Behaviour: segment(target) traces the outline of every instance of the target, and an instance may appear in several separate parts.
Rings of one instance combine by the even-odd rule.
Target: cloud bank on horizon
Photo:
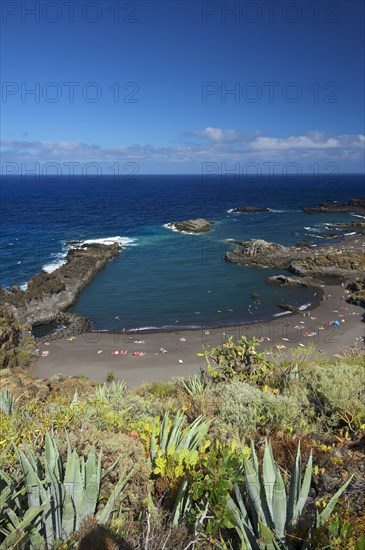
[[[319,162],[325,171],[325,163],[336,162],[338,166],[348,165],[350,160],[353,166],[361,168],[364,158],[365,135],[332,135],[324,132],[314,131],[301,135],[284,137],[262,136],[259,131],[252,134],[241,133],[233,129],[208,127],[203,130],[186,132],[185,135],[191,136],[191,140],[183,140],[171,147],[159,147],[147,144],[123,145],[107,148],[100,145],[62,141],[56,142],[48,141],[4,140],[0,141],[2,160],[2,174],[7,175],[21,173],[15,166],[22,164],[25,170],[31,172],[31,167],[36,163],[47,166],[47,173],[52,173],[52,163],[57,173],[57,164],[75,164],[75,174],[80,173],[83,164],[98,163],[102,166],[114,163],[137,163],[143,173],[143,166],[154,173],[163,165],[172,173],[179,172],[183,166],[187,173],[201,173],[203,163],[225,163],[227,167],[237,162],[242,166],[256,163],[260,165],[264,173],[270,171],[270,163],[282,164],[297,163],[305,171],[309,169],[310,163]]]

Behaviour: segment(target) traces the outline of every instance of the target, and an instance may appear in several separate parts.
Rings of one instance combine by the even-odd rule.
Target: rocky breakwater
[[[214,222],[201,218],[196,219],[192,219],[184,221],[178,222],[172,222],[165,224],[165,228],[166,227],[175,231],[192,234],[206,232],[210,230],[211,226]]]
[[[51,273],[41,272],[30,279],[27,290],[23,291],[14,286],[10,292],[0,288],[1,301],[10,307],[18,321],[33,326],[57,321],[61,313],[74,304],[80,291],[88,285],[97,272],[104,268],[106,264],[120,253],[121,245],[117,238],[103,243],[87,242],[72,242],[66,243],[70,248],[63,265]],[[62,318],[64,323],[64,313]]]
[[[352,199],[346,203],[338,204],[333,201],[328,200],[322,203],[316,207],[307,207],[302,209],[302,211],[308,213],[312,214],[317,213],[350,213],[365,214],[365,198],[361,198],[359,199]]]
[[[301,277],[316,277],[320,279],[326,277],[355,278],[362,275],[365,270],[365,257],[363,249],[353,249],[341,243],[339,245],[320,249],[316,247],[309,247],[286,246],[261,240],[252,240],[250,241],[233,241],[238,247],[226,253],[225,260],[229,262],[245,265],[268,267],[279,269],[285,269]],[[296,286],[300,280],[296,279]]]

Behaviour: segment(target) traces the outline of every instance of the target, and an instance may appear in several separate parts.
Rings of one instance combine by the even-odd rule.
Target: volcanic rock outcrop
[[[321,250],[316,247],[309,248],[303,247],[286,246],[261,240],[252,240],[250,241],[231,241],[240,246],[225,254],[225,260],[236,264],[259,266],[281,269],[286,269],[300,277],[329,277],[352,278],[361,276],[365,271],[365,256],[362,250],[351,249],[347,250],[340,246],[325,250]]]
[[[232,212],[237,213],[249,213],[264,212],[269,211],[269,209],[265,207],[257,207],[249,205],[247,206],[234,208],[233,207]]]
[[[209,231],[211,226],[214,222],[201,218],[196,219],[192,219],[184,221],[178,222],[173,222],[166,224],[166,227],[176,230],[180,232],[193,233],[198,233],[205,232]]]
[[[333,201],[326,201],[322,203],[316,207],[306,207],[302,209],[304,212],[313,214],[314,213],[341,213],[352,212],[361,214],[365,214],[365,198],[361,198],[359,199],[352,199],[346,203],[342,204],[338,204]]]

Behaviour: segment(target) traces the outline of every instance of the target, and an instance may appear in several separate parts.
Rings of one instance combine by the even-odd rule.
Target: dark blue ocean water
[[[326,199],[344,201],[364,195],[364,177],[356,175],[338,175],[335,181],[326,177],[303,176],[294,180],[266,177],[253,181],[231,177],[171,176],[159,176],[139,176],[134,182],[105,177],[93,182],[82,177],[64,178],[52,183],[46,178],[37,181],[31,176],[24,180],[14,177],[1,180],[1,271],[0,284],[9,288],[14,283],[23,284],[46,265],[58,263],[66,254],[65,241],[119,236],[131,239],[120,256],[106,267],[80,295],[74,310],[89,317],[97,329],[200,326],[266,319],[278,313],[277,303],[283,301],[301,305],[313,301],[313,291],[306,289],[281,289],[265,285],[267,277],[278,272],[234,265],[224,262],[224,254],[230,247],[226,240],[260,238],[290,245],[307,238],[321,246],[325,241],[326,223],[355,220],[350,214],[324,215],[309,215],[299,211],[302,206],[313,206]],[[162,224],[196,217],[205,217],[216,222],[209,233],[198,235],[185,235],[166,229]],[[272,211],[252,214],[231,214],[229,209],[250,204],[269,207]],[[260,293],[260,301],[256,304],[251,297],[252,292]]]

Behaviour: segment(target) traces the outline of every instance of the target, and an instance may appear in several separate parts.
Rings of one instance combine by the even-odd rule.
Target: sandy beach
[[[39,344],[40,356],[30,373],[39,378],[47,378],[55,374],[72,375],[83,375],[99,382],[105,382],[109,372],[113,372],[116,380],[125,380],[130,387],[157,380],[164,380],[192,375],[206,366],[205,359],[196,355],[203,350],[222,344],[231,335],[235,341],[244,335],[250,339],[254,337],[262,341],[260,348],[270,356],[270,352],[277,350],[285,354],[292,348],[300,346],[303,350],[312,344],[318,350],[331,356],[341,353],[342,348],[355,345],[364,348],[365,324],[363,320],[364,310],[360,307],[349,304],[345,301],[348,294],[344,286],[332,286],[323,286],[324,298],[318,307],[312,310],[307,310],[300,314],[282,315],[271,321],[198,330],[128,334],[99,332],[89,333]]]

